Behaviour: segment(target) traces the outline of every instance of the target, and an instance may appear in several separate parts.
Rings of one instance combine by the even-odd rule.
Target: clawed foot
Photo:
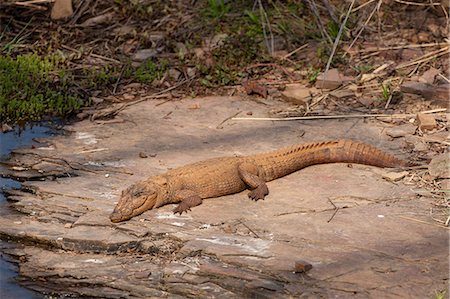
[[[173,210],[174,214],[175,214],[179,213],[180,215],[184,212],[190,211],[191,210],[189,206],[186,204],[182,202]]]
[[[259,186],[255,189],[249,192],[248,197],[253,200],[257,201],[261,199],[264,200],[265,196],[269,194],[269,192],[267,187],[265,184]]]
[[[173,209],[174,214],[175,214],[179,213],[180,215],[184,212],[190,211],[192,206],[193,207],[197,206],[202,203],[202,199],[192,191],[184,191],[184,194],[180,192],[182,196],[183,195],[186,195],[187,192],[188,196],[182,199],[182,200],[174,210]]]

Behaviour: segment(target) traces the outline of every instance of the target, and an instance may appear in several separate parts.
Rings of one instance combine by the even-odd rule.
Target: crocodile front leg
[[[177,213],[179,213],[180,215],[184,212],[190,211],[192,207],[198,206],[202,203],[202,199],[201,198],[198,194],[191,190],[179,190],[175,192],[175,199],[180,202],[176,208],[172,211],[176,214]]]
[[[248,195],[249,198],[256,201],[260,199],[264,199],[265,196],[269,194],[269,191],[265,181],[258,176],[258,167],[254,164],[246,162],[238,165],[238,172],[240,177],[245,183],[245,184],[249,186],[251,190]]]

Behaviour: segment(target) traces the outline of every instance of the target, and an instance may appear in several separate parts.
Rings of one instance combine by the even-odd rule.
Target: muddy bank
[[[23,190],[8,192],[10,207],[19,212],[6,215],[0,219],[0,235],[3,240],[12,240],[24,243],[25,247],[5,249],[5,253],[20,260],[20,275],[36,290],[65,294],[114,298],[133,297],[199,297],[235,298],[253,296],[265,297],[316,296],[361,297],[430,297],[435,291],[445,288],[447,281],[448,257],[448,229],[430,221],[428,212],[433,203],[433,198],[416,195],[411,173],[396,181],[388,181],[386,174],[396,171],[358,165],[334,164],[313,166],[269,183],[270,195],[265,201],[251,202],[244,193],[206,200],[202,205],[181,216],[173,215],[171,205],[147,212],[124,223],[112,224],[108,218],[122,189],[139,180],[177,166],[217,156],[244,155],[271,150],[295,143],[343,138],[364,141],[402,158],[411,156],[405,137],[392,138],[385,133],[396,124],[371,120],[320,120],[312,122],[245,122],[228,119],[233,115],[251,112],[255,116],[267,116],[270,109],[283,107],[283,102],[255,103],[236,97],[211,97],[211,98],[170,102],[148,101],[126,108],[118,116],[122,121],[108,124],[83,121],[65,128],[72,134],[50,138],[48,144],[35,148],[14,151],[7,165],[1,169],[3,174],[27,180]],[[294,273],[300,260],[310,263],[313,268],[306,273]]]

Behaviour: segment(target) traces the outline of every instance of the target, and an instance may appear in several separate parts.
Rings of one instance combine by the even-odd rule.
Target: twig
[[[117,80],[113,88],[112,94],[114,95],[115,94],[119,83],[122,77],[126,66],[124,66],[126,65],[122,66],[121,71]]]
[[[258,238],[259,238],[261,237],[248,226],[242,221],[240,220],[238,220],[238,223],[242,224],[244,226],[252,233]]]
[[[438,219],[433,216],[433,207],[431,207],[430,210],[430,215],[431,219],[437,222],[445,225],[446,222],[442,220]]]
[[[238,112],[224,119],[221,123],[216,126],[216,129],[222,129],[223,127],[222,125],[227,121],[234,118],[236,116],[242,112],[240,111],[238,111]]]
[[[400,218],[412,221],[419,223],[431,225],[446,229],[448,230],[448,228],[444,226],[433,223],[428,222],[417,219],[404,216],[397,216]]]
[[[13,3],[17,6],[29,7],[29,8],[42,11],[46,11],[47,9],[47,7],[38,5],[36,4],[29,3],[23,2],[15,2],[17,3]]]
[[[331,222],[331,221],[335,216],[340,208],[338,207],[328,198],[328,201],[332,204],[334,208],[334,212],[327,222],[327,223]]]
[[[385,105],[385,109],[387,109],[389,105],[390,104],[392,99],[394,95],[394,91],[392,91],[392,93],[391,91],[388,99]],[[401,78],[399,83],[398,83],[397,87],[402,85],[402,84],[404,80],[404,78]]]
[[[91,8],[91,2],[94,0],[87,0],[83,1],[80,1],[77,8],[73,11],[75,12],[72,17],[70,21],[70,25],[73,25],[77,23],[79,18],[83,15],[85,11],[89,9],[90,6]]]
[[[440,3],[432,3],[430,0],[430,3],[424,3],[412,2],[401,0],[393,0],[396,2],[404,4],[420,6],[438,6],[442,4]]]
[[[158,98],[165,93],[175,89],[184,84],[188,82],[194,78],[190,79],[187,79],[176,84],[166,89],[149,96],[144,97],[140,99],[136,100],[132,102],[126,103],[124,107],[123,108],[142,102],[151,99],[156,99]],[[159,103],[158,106],[164,103],[163,101],[163,103]]]
[[[325,99],[331,94],[327,93],[326,94],[320,95],[315,101],[310,104],[308,108],[310,109],[312,108]]]
[[[434,59],[438,57],[449,53],[449,51],[450,47],[448,46],[445,47],[440,49],[426,54],[422,56],[407,63],[402,64],[396,67],[395,70],[396,70],[407,67],[417,64],[425,62],[429,60]]]
[[[391,114],[393,115],[385,114],[358,114],[356,115],[335,115],[313,116],[296,117],[276,118],[255,118],[257,117],[241,118],[242,117],[233,118],[233,120],[246,120],[269,121],[282,121],[305,120],[310,120],[329,119],[333,119],[356,118],[375,118],[379,117],[388,118],[386,117],[395,118],[402,118],[411,117],[416,114]]]
[[[416,48],[431,47],[442,46],[446,46],[449,44],[445,42],[443,43],[435,43],[415,44],[410,44],[406,45],[392,46],[379,48],[373,49],[375,48],[363,49],[362,49],[357,52],[362,53],[377,51],[385,51],[402,49],[411,48]]]
[[[330,16],[335,23],[339,23],[339,21],[337,17],[336,16],[335,10],[334,6],[330,5],[329,1],[327,0],[322,0],[323,5],[324,5],[328,12]]]
[[[425,137],[422,137],[423,140],[428,143],[437,143],[442,144],[448,146],[450,146],[450,142],[445,141],[431,138],[432,137],[423,136]]]
[[[101,59],[111,62],[118,64],[121,64],[121,62],[112,58],[107,57],[93,53],[90,53],[90,56]]]
[[[245,68],[245,71],[247,71],[252,68],[261,67],[270,66],[275,67],[280,69],[292,80],[294,80],[295,79],[293,75],[285,68],[284,67],[274,63],[261,63],[257,64],[251,65]]]
[[[352,0],[352,3],[351,3],[344,20],[340,27],[339,31],[334,42],[332,50],[324,72],[324,73],[326,77],[327,70],[328,72],[330,66],[336,50],[340,40],[340,38],[344,29],[351,11],[356,0]]]
[[[404,118],[413,117],[417,114],[350,114],[348,115],[335,115],[313,116],[296,117],[276,118],[268,118],[246,117],[237,117],[231,119],[233,120],[245,120],[268,121],[282,121],[305,120],[331,119],[357,118]],[[421,113],[428,114],[447,111],[446,107],[445,108],[437,109],[419,112]]]
[[[373,16],[374,14],[379,8],[382,2],[382,0],[379,0],[378,4],[375,7],[372,11],[368,18],[363,25],[350,45],[346,51],[343,56],[345,57],[345,55],[349,53],[350,49],[352,48],[356,41],[362,33],[365,28]]]
[[[436,109],[428,110],[420,112],[421,113],[426,114],[430,114],[443,112],[447,111],[447,108],[438,108]]]
[[[325,30],[320,18],[320,16],[317,9],[317,6],[316,6],[314,1],[308,0],[307,1],[308,3],[311,10],[312,10],[319,28],[320,28],[322,36],[322,38],[326,38],[329,42],[331,45],[333,42],[330,36],[326,30]]]
[[[308,42],[307,44],[305,44],[296,49],[285,55],[280,59],[283,60],[284,60],[301,50],[309,46]]]
[[[49,3],[55,2],[55,0],[30,0],[28,1],[18,1],[14,2],[15,5],[19,5],[32,4]]]
[[[330,218],[331,219],[327,220],[327,223],[331,222],[331,221],[335,216],[339,210],[341,208],[336,208],[334,211],[334,212]]]
[[[450,80],[446,77],[440,73],[438,75],[446,81],[448,82],[446,83],[450,83]]]
[[[261,18],[261,24],[263,31],[263,35],[265,40],[266,46],[270,54],[273,54],[274,50],[274,40],[273,35],[268,17],[266,12],[265,11],[263,6],[261,0],[258,0],[258,2]],[[267,35],[266,30],[264,24],[264,20],[265,22],[266,20],[270,35],[270,45],[267,37]]]
[[[369,1],[368,1],[353,9],[352,13],[353,11],[353,13],[368,5],[373,2],[377,0],[371,0]]]

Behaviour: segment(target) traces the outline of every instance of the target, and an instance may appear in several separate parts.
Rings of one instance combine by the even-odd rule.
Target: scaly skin
[[[202,203],[202,199],[237,193],[249,188],[251,190],[248,196],[253,200],[263,199],[269,193],[266,182],[279,178],[311,165],[342,162],[347,163],[355,163],[383,167],[398,167],[409,166],[406,162],[401,160],[370,145],[348,140],[338,140],[326,142],[301,144],[288,147],[272,152],[242,157],[229,157],[215,158],[187,165],[136,183],[124,191],[110,218],[112,222],[119,222],[127,220],[148,210],[170,203],[180,203],[173,211],[180,214]]]

